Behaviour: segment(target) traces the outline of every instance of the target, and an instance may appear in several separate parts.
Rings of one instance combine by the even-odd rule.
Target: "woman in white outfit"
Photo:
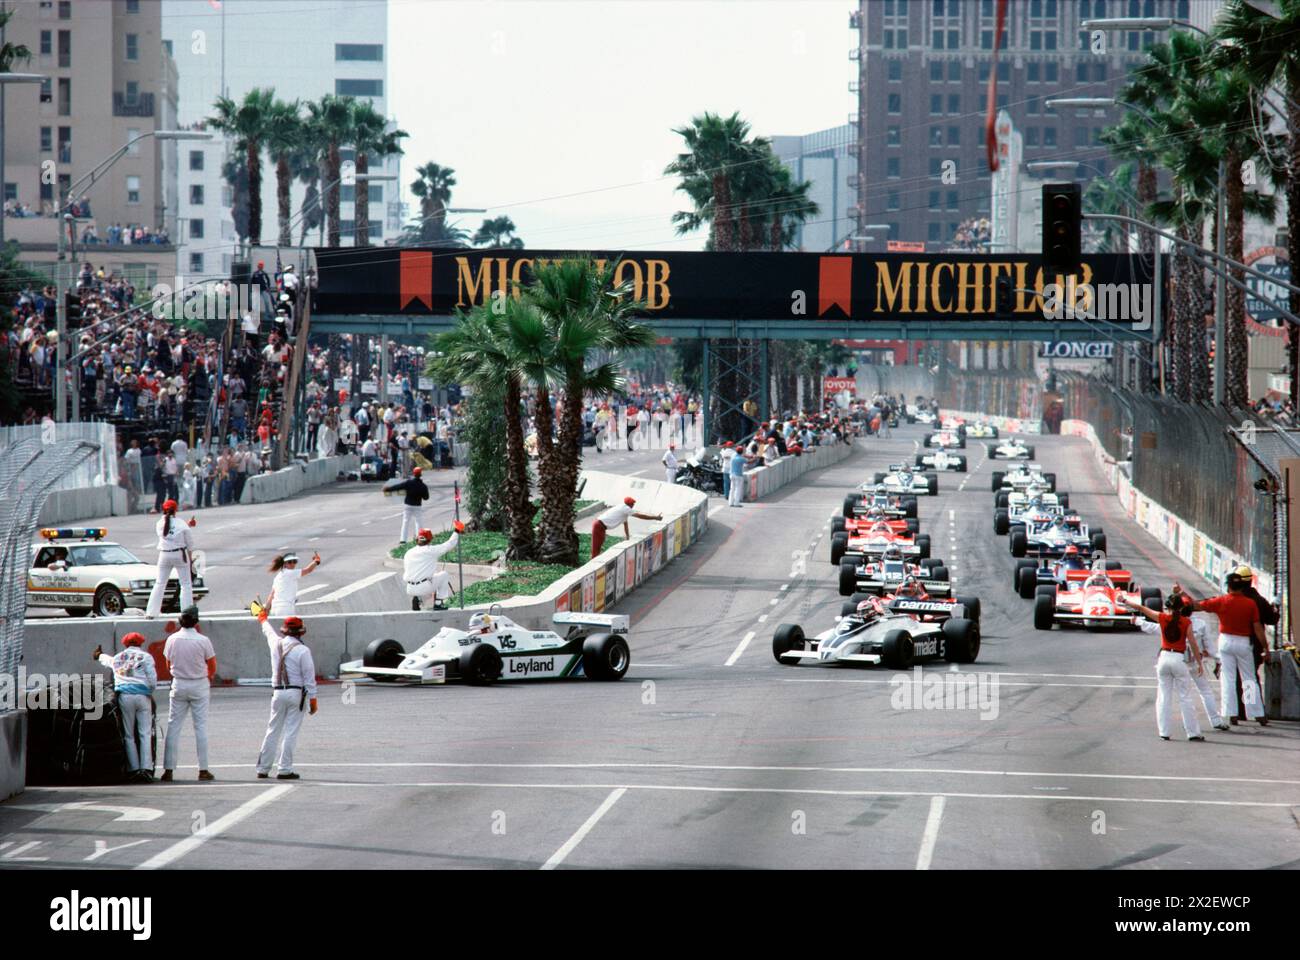
[[[298,569],[298,559],[295,553],[290,552],[274,557],[268,571],[276,574],[267,602],[271,617],[283,618],[296,615],[296,604],[300,578],[314,571],[322,563],[318,553],[314,553],[312,561],[304,568]]]
[[[1186,738],[1190,741],[1203,741],[1193,695],[1193,684],[1186,656],[1188,649],[1199,670],[1201,653],[1194,636],[1190,617],[1179,592],[1173,592],[1166,600],[1166,612],[1159,612],[1121,597],[1120,604],[1142,615],[1147,619],[1136,623],[1141,632],[1160,635],[1160,646],[1156,662],[1156,672],[1158,683],[1156,706],[1158,733],[1162,740],[1170,740],[1175,698],[1179,705]]]
[[[194,605],[191,575],[191,565],[193,545],[190,529],[197,524],[193,517],[186,523],[179,520],[176,516],[178,505],[174,499],[167,499],[162,506],[163,517],[156,522],[158,541],[158,573],[147,606],[145,616],[150,619],[156,618],[160,613],[166,587],[173,570],[177,574],[180,590],[179,607],[184,610]]]

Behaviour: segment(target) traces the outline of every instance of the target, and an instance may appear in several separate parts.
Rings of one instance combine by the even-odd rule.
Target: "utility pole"
[[[1216,407],[1222,407],[1225,399],[1226,347],[1226,315],[1225,311],[1226,287],[1224,278],[1221,273],[1216,276],[1215,289],[1215,317],[1214,340],[1215,354],[1213,376],[1213,402]],[[1218,170],[1218,189],[1216,207],[1216,251],[1221,258],[1226,254],[1226,212],[1225,208],[1226,174],[1225,162],[1220,160]]]

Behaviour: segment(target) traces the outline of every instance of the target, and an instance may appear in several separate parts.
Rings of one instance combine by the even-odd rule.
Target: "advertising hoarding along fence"
[[[631,284],[632,297],[645,303],[651,320],[884,321],[895,324],[962,321],[996,323],[1003,327],[1044,321],[1042,296],[1017,292],[1009,319],[995,316],[994,297],[998,277],[1011,276],[1017,290],[1042,290],[1050,283],[1065,284],[1065,278],[1044,273],[1039,255],[881,253],[831,254],[780,252],[723,253],[691,251],[488,251],[382,247],[317,249],[320,282],[314,315],[443,315],[491,303],[492,298],[511,294],[529,280],[532,264],[585,256],[614,267],[614,280]],[[1149,283],[1153,264],[1149,255],[1098,254],[1086,257],[1078,281],[1083,284],[1133,285]],[[1091,339],[1095,333],[1083,323],[1061,324],[1079,339]]]

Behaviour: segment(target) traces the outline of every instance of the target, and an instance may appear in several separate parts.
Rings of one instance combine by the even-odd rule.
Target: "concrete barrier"
[[[129,513],[128,495],[126,489],[113,485],[96,486],[54,491],[46,499],[39,514],[38,523],[42,526],[62,525],[81,520],[124,515]]]
[[[307,490],[334,482],[339,472],[359,470],[359,457],[353,453],[302,462],[297,462],[280,470],[250,477],[246,483],[239,502],[245,504],[272,502],[289,498]]]
[[[757,500],[792,482],[806,473],[844,460],[854,452],[855,444],[838,443],[833,445],[814,447],[804,451],[802,455],[782,457],[773,463],[745,472],[745,501]]]

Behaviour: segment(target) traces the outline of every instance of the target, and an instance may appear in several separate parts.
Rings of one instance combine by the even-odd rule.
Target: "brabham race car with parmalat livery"
[[[774,658],[783,665],[880,665],[897,670],[909,669],[916,661],[944,660],[957,663],[971,663],[977,658],[980,645],[979,623],[975,620],[966,618],[961,604],[905,599],[887,601],[872,596],[862,602],[853,613],[840,617],[834,626],[812,638],[806,638],[801,627],[795,624],[781,624],[773,635],[772,647]]]
[[[554,613],[552,622],[568,628],[564,636],[550,630],[529,630],[502,614],[500,604],[494,604],[487,613],[472,614],[466,629],[445,627],[409,655],[395,639],[376,639],[367,646],[361,659],[340,664],[340,675],[359,674],[380,681],[405,681],[431,685],[459,679],[473,685],[486,685],[498,680],[504,681],[585,677],[596,680],[620,680],[631,663],[627,639],[629,616],[570,612]]]
[[[45,528],[38,532],[44,543],[33,544],[27,578],[27,607],[32,608],[62,608],[69,616],[80,617],[92,614],[103,617],[121,616],[129,609],[145,609],[157,577],[157,565],[143,562],[121,544],[104,540],[108,532],[106,528]],[[173,570],[164,593],[162,608],[163,612],[179,612],[179,579]],[[192,570],[193,595],[196,601],[208,595],[202,574]]]

